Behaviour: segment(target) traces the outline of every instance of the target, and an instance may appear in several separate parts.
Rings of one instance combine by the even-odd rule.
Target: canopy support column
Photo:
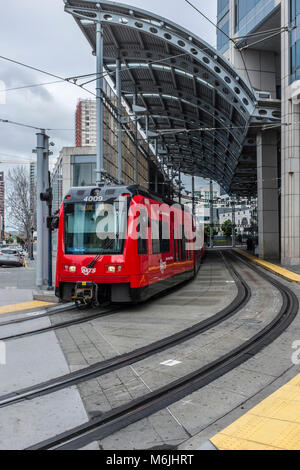
[[[195,177],[196,176],[192,175],[192,213],[194,217],[195,215]]]
[[[96,48],[97,68],[96,91],[96,103],[97,125],[97,134],[96,157],[96,172],[97,176],[96,181],[99,186],[103,183],[104,170],[103,139],[103,82],[103,31],[101,22],[98,20],[96,24]]]
[[[118,181],[121,186],[123,184],[122,169],[122,106],[121,83],[121,62],[119,58],[116,61],[116,86],[118,106]]]
[[[210,182],[210,244],[210,248],[213,248],[213,226],[214,228],[213,217],[214,212],[213,209],[213,183],[211,179]]]
[[[135,127],[135,184],[139,185],[139,176],[138,161],[139,153],[138,134],[138,129],[137,116],[136,111],[134,111]],[[133,103],[134,107],[137,106],[137,95],[136,90],[133,96]]]

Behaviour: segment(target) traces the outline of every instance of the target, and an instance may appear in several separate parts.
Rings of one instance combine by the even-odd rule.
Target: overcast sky
[[[67,77],[95,72],[95,59],[91,53],[91,48],[71,16],[64,12],[64,0],[9,0],[2,3],[0,21],[0,55],[25,63],[63,77]],[[51,131],[51,140],[55,142],[53,163],[62,147],[74,145],[74,113],[78,98],[92,97],[78,87],[65,83],[60,83],[21,90],[7,91],[6,96],[6,103],[1,105],[3,93],[0,98],[0,118],[40,127],[58,129],[72,129],[69,131]],[[200,36],[214,46],[216,42],[216,29],[198,14],[183,0],[136,0],[120,1],[119,3],[129,4],[146,9],[165,17],[181,25]],[[32,149],[36,144],[35,130],[0,123],[0,161],[32,160]],[[0,58],[0,79],[7,88],[43,83],[52,81],[51,77],[8,62]],[[217,10],[217,0],[193,0],[198,7],[215,22]],[[0,170],[6,170],[11,166],[0,163]]]

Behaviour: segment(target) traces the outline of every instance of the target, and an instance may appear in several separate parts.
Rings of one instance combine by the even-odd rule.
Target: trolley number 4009
[[[87,202],[99,202],[103,201],[103,197],[101,196],[88,196],[84,198],[84,201]]]

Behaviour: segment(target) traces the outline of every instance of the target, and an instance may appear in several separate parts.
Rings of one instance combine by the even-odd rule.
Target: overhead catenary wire
[[[17,125],[17,126],[29,128],[37,130],[44,129],[43,127],[40,127],[17,122],[8,120],[9,119],[4,119],[0,118],[0,122],[10,124]]]
[[[239,47],[239,51],[241,52],[253,46],[261,43],[269,39],[271,39],[281,34],[281,31],[273,34],[262,39],[261,39],[249,44],[247,44],[244,46]]]
[[[81,88],[91,94],[95,96],[97,96],[93,92],[71,80],[75,78],[75,81],[77,77],[75,77],[65,78],[47,71],[41,69],[10,58],[5,56],[0,55],[0,59],[5,60],[12,63],[38,72],[52,77],[62,81],[64,81],[73,85]]]
[[[20,90],[60,83],[64,83],[65,82],[78,87],[96,96],[93,92],[85,88],[85,85],[89,84],[97,80],[98,73],[92,73],[74,76],[68,77],[60,77],[53,74],[27,64],[15,60],[4,56],[0,56],[0,58],[21,66],[52,76],[59,79],[54,81],[42,83],[38,83],[4,89],[0,89],[0,93]],[[181,54],[173,55],[165,58],[147,62],[148,65],[164,62],[176,58],[184,56],[190,53],[183,53]],[[116,74],[116,71],[107,71],[100,75],[101,78],[105,78],[107,76],[112,76]],[[79,80],[88,77],[96,77],[81,84],[76,82]],[[127,67],[122,69],[121,72],[131,70],[134,68],[139,68],[139,65],[135,67]]]
[[[205,131],[226,130],[230,130],[243,129],[246,127],[244,126],[224,126],[222,127],[203,127],[191,129],[182,128],[176,129],[165,129],[157,130],[157,132],[166,135],[170,133],[170,134],[179,133],[188,133]],[[291,125],[288,123],[273,123],[275,124],[269,123],[271,124],[263,125],[251,125],[247,128],[249,129],[254,128],[260,128],[264,130]]]
[[[170,56],[162,59],[159,59],[147,62],[147,65],[152,65],[158,63],[164,62],[169,60],[188,55],[190,54],[187,52],[185,53]],[[140,68],[142,64],[139,64],[134,67],[130,66],[123,68],[121,68],[121,73],[125,71],[127,71]],[[116,71],[107,71],[101,75],[101,79],[107,76],[112,76],[116,74]],[[83,83],[83,85],[86,85],[96,80],[98,78],[93,78],[95,79],[90,80],[87,82]]]
[[[194,9],[203,17],[213,25],[216,29],[227,37],[234,45],[234,47],[238,49],[240,53],[242,61],[243,61],[244,68],[246,72],[248,81],[253,93],[254,93],[254,90],[251,81],[250,75],[246,65],[246,63],[243,52],[242,50],[241,52],[237,46],[236,41],[225,32],[215,23],[199,9],[190,1],[188,0],[183,0],[187,3]]]
[[[22,127],[29,128],[37,130],[41,130],[41,129],[49,131],[75,131],[75,129],[66,129],[60,128],[62,129],[56,128],[58,129],[52,128],[48,128],[41,126],[37,126],[21,123],[13,121],[6,119],[0,118],[0,122],[8,124],[10,124]]]
[[[245,35],[237,36],[234,38],[235,40],[244,39],[250,38],[262,35],[266,35],[270,33],[277,32],[282,32],[289,31],[290,28],[286,26],[281,26],[283,27],[279,27],[267,30],[262,31],[258,31],[254,33],[250,33]]]

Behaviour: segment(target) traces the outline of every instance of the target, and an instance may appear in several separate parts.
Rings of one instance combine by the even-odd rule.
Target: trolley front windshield
[[[111,204],[105,203],[83,203],[65,204],[64,212],[65,220],[65,254],[99,254],[105,255],[122,254],[124,249],[124,242],[127,231],[127,204],[122,204],[116,202]]]

